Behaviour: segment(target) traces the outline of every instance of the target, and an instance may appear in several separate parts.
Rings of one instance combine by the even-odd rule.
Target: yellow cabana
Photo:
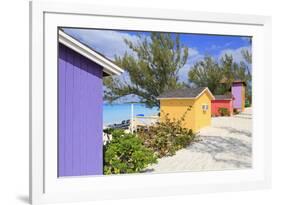
[[[211,125],[211,100],[215,99],[210,90],[206,87],[201,87],[199,88],[185,88],[168,91],[159,96],[157,99],[160,100],[160,112],[161,110],[160,120],[164,120],[164,115],[168,114],[169,119],[179,119],[184,116],[183,126],[187,128],[191,129],[195,132],[202,128]]]

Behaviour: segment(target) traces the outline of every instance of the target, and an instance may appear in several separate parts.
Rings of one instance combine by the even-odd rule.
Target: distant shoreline
[[[103,103],[103,105],[117,105],[130,104],[139,104],[146,105],[144,103],[138,102],[125,102],[123,103]]]
[[[112,104],[104,103],[103,106],[103,127],[108,126],[114,124],[120,124],[123,122],[121,121],[126,121],[131,119],[131,104],[133,103],[116,103]],[[159,111],[157,107],[152,108],[148,108],[142,103],[137,102],[139,103],[134,103],[134,116],[141,114],[145,116],[158,115]]]

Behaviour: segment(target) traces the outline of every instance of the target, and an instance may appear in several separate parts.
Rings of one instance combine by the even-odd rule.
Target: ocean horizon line
[[[127,104],[146,104],[142,102],[126,102],[118,103],[120,102],[116,103],[112,103],[104,102],[103,105],[114,105]]]
[[[103,123],[104,125],[115,124],[121,123],[122,121],[131,119],[131,104],[129,103],[121,103],[117,104],[103,104]],[[156,107],[150,108],[146,107],[144,103],[138,103],[134,104],[134,116],[136,116],[141,114],[145,116],[154,115],[155,115],[159,112],[158,107]]]

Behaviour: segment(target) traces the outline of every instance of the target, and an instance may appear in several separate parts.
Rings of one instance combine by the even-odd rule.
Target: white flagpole
[[[134,105],[132,102],[131,107],[131,132],[132,134],[134,130],[134,126],[133,128],[134,125],[133,124],[134,120],[133,122],[134,118]]]

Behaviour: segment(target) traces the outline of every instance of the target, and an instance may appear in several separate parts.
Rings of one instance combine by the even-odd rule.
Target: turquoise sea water
[[[104,104],[103,107],[103,124],[106,125],[117,123],[121,123],[123,119],[124,120],[127,120],[131,118],[131,104],[127,103],[123,104]],[[159,112],[157,107],[150,109],[151,108],[146,108],[144,104],[138,103],[139,104],[134,104],[134,116],[139,115],[137,114],[142,114],[145,116],[151,115],[155,115]]]

